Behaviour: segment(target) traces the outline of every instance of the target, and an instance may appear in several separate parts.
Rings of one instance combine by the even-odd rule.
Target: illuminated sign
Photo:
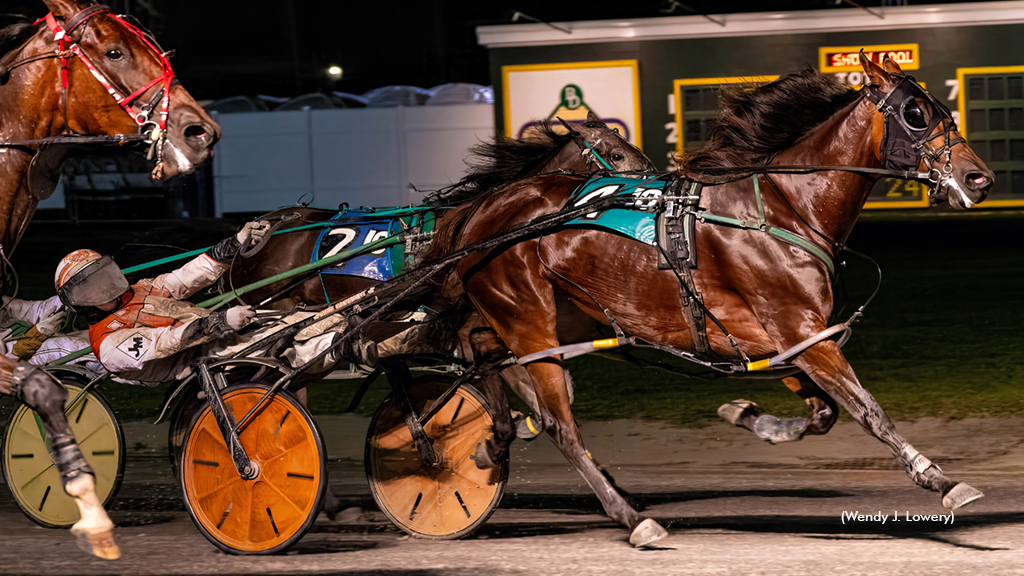
[[[860,50],[864,51],[865,56],[879,65],[886,55],[892,59],[904,70],[919,70],[920,58],[919,44],[900,44],[867,46],[819,47],[819,67],[821,72],[825,73],[862,71],[860,60]]]

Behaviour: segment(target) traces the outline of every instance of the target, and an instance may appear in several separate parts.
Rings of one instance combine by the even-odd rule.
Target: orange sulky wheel
[[[365,449],[365,467],[371,491],[380,509],[401,529],[414,536],[431,539],[457,539],[473,533],[488,519],[501,500],[507,480],[508,460],[495,470],[480,470],[470,458],[477,444],[491,435],[492,420],[480,393],[470,386],[462,386],[437,414],[424,424],[424,429],[435,451],[443,460],[440,468],[430,468],[423,463],[394,395],[390,395],[378,408],[371,422]],[[415,379],[408,390],[417,412],[421,413],[446,391],[454,380],[450,377],[431,375]]]
[[[321,435],[308,411],[288,392],[280,392],[265,406],[239,436],[248,457],[260,467],[257,477],[251,480],[243,480],[238,473],[212,411],[208,406],[201,411],[185,437],[181,460],[181,480],[186,507],[197,527],[218,548],[233,554],[270,554],[283,551],[301,539],[315,521],[327,483],[326,453]],[[239,384],[222,391],[224,403],[237,421],[241,419],[269,388],[260,384]]]

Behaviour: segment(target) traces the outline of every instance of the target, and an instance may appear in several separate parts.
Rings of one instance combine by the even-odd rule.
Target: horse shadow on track
[[[772,534],[788,534],[824,540],[907,539],[924,540],[963,549],[986,551],[1008,550],[1003,548],[985,546],[958,541],[955,535],[963,530],[1024,523],[1024,512],[996,512],[956,516],[953,524],[924,524],[909,522],[842,522],[840,515],[795,515],[773,514],[675,517],[656,517],[669,531],[699,531],[718,530]],[[752,490],[700,491],[633,494],[626,497],[641,510],[661,504],[741,497],[827,499],[850,496],[842,491],[811,489],[785,489],[781,490]],[[475,536],[494,539],[583,533],[590,530],[622,527],[612,520],[522,523],[497,523],[492,519]],[[591,495],[520,494],[505,494],[501,508],[543,510],[566,515],[603,515],[603,510],[597,498]]]
[[[656,505],[715,499],[750,497],[771,498],[792,498],[821,499],[846,497],[851,494],[835,490],[812,489],[742,490],[712,490],[677,492],[643,493],[630,494],[620,488],[619,491],[634,508],[641,511]],[[588,494],[568,495],[506,493],[503,497],[500,509],[545,509],[567,514],[603,514],[604,510],[596,496]]]
[[[659,518],[670,529],[681,530],[724,530],[773,534],[793,534],[810,538],[830,540],[901,539],[920,539],[965,549],[985,551],[1009,550],[1005,548],[991,547],[956,541],[952,537],[955,533],[966,529],[992,527],[1014,524],[1024,524],[1024,512],[998,512],[956,517],[954,524],[938,524],[926,527],[919,523],[901,522],[848,522],[844,525],[838,516],[798,515],[701,516],[669,519]]]

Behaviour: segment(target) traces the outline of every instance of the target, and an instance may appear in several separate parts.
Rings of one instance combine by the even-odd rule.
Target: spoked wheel
[[[272,399],[240,434],[240,441],[250,459],[258,465],[258,476],[252,480],[243,480],[236,469],[211,408],[203,408],[186,435],[181,458],[181,479],[186,507],[199,530],[217,547],[232,554],[270,554],[283,551],[298,541],[309,529],[315,521],[327,483],[326,453],[321,435],[308,411],[288,392],[280,392]],[[268,387],[261,384],[239,384],[222,391],[223,401],[236,420],[240,420],[264,395]]]
[[[59,472],[51,458],[42,423],[31,409],[22,404],[11,416],[7,424],[3,445],[3,464],[4,478],[22,512],[37,524],[47,527],[62,528],[70,526],[80,519],[79,510],[73,498],[64,492]],[[69,393],[65,411],[71,429],[83,455],[95,473],[95,488],[97,496],[104,506],[115,496],[121,484],[125,463],[125,450],[122,430],[109,404],[97,390],[92,389],[82,394],[84,386],[63,381]]]
[[[398,402],[393,395],[388,397],[377,410],[371,422],[365,449],[365,467],[371,491],[380,509],[400,528],[411,535],[431,539],[457,539],[473,533],[488,519],[501,500],[507,480],[508,460],[495,470],[480,470],[470,458],[477,444],[491,435],[492,421],[481,395],[472,387],[462,386],[437,414],[424,424],[424,429],[437,455],[444,460],[439,468],[431,468],[424,464],[415,446]],[[454,380],[450,377],[432,375],[416,378],[408,389],[417,413],[421,413],[446,391]]]

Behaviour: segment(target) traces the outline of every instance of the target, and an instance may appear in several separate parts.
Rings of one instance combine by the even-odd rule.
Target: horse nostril
[[[992,180],[989,176],[982,172],[971,172],[965,175],[965,180],[971,188],[978,190],[982,190],[988,187],[992,184]]]
[[[184,131],[184,136],[187,138],[204,138],[207,132],[201,125],[191,125],[186,127]]]

